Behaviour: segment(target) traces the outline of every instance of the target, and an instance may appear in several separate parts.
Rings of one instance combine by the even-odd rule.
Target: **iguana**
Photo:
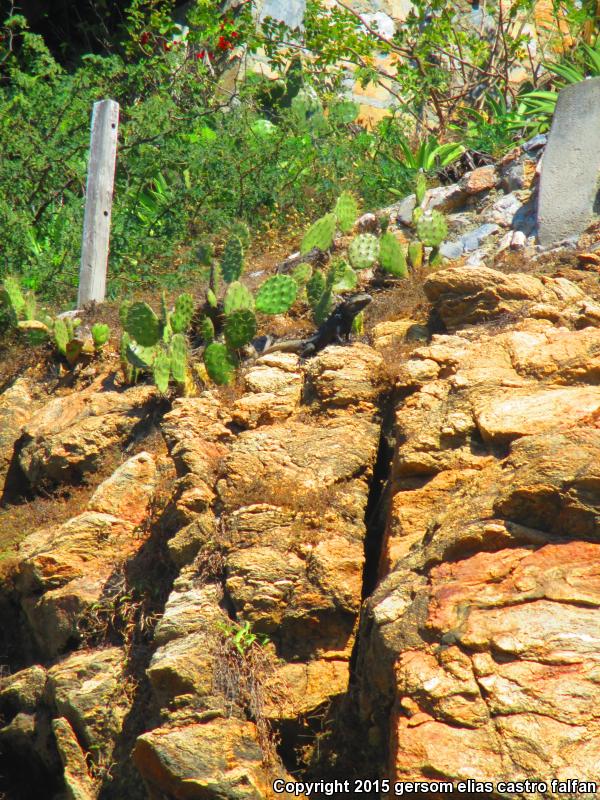
[[[359,293],[347,298],[340,303],[312,336],[303,339],[283,340],[267,346],[258,354],[262,356],[267,353],[278,351],[298,353],[302,357],[310,357],[329,345],[342,343],[342,337],[349,341],[353,321],[358,314],[372,301],[372,297],[365,293]]]

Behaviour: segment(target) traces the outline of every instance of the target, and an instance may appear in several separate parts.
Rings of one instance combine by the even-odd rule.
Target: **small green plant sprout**
[[[238,280],[243,272],[244,262],[244,251],[242,243],[239,237],[235,235],[231,235],[226,242],[221,261],[220,267],[223,278],[228,284]]]
[[[378,260],[380,246],[378,238],[372,234],[359,234],[352,242],[348,250],[348,255],[351,265],[356,269],[361,270],[371,267]]]
[[[91,328],[91,333],[95,352],[99,353],[109,340],[110,336],[110,329],[108,325],[103,323],[95,323]]]
[[[362,311],[355,316],[352,322],[352,332],[357,335],[361,336],[364,335],[364,311]]]
[[[339,197],[336,203],[334,210],[338,226],[342,233],[347,234],[351,232],[358,216],[358,205],[356,200],[352,194],[348,192],[343,192]]]
[[[194,310],[193,298],[188,294],[182,294],[177,299],[173,310],[169,312],[164,294],[160,318],[149,305],[143,302],[129,304],[121,311],[125,330],[121,342],[121,356],[125,358],[124,372],[127,377],[137,378],[138,372],[145,372],[151,374],[159,391],[166,394],[171,378],[176,384],[180,391],[187,392],[191,385],[188,366],[188,349],[185,334],[191,323]]]
[[[241,656],[245,656],[248,651],[254,646],[264,646],[270,642],[269,636],[263,634],[259,634],[252,631],[251,624],[247,619],[239,625],[233,622],[217,622],[219,628],[232,643]]]
[[[383,234],[380,240],[379,262],[383,270],[394,277],[400,278],[407,276],[407,267],[406,256],[403,248],[398,240],[392,233],[388,231]]]
[[[335,235],[337,222],[335,213],[329,213],[315,222],[307,231],[302,241],[300,249],[300,254],[305,255],[315,248],[324,252],[329,250],[333,243]]]
[[[408,258],[410,265],[413,269],[421,269],[423,262],[424,248],[422,242],[416,240],[411,242],[408,247]]]

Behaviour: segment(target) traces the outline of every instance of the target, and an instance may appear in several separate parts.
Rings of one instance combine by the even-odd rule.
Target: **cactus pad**
[[[319,302],[326,288],[326,280],[322,270],[315,270],[309,281],[307,282],[306,289],[308,300],[311,307],[315,309]]]
[[[348,252],[349,259],[353,267],[360,270],[371,267],[379,257],[379,240],[372,234],[362,234],[355,237],[350,246]]]
[[[53,333],[53,337],[58,351],[64,356],[66,356],[67,346],[70,338],[66,323],[63,319],[57,318],[54,324]]]
[[[171,360],[168,354],[163,351],[161,351],[156,358],[153,365],[153,378],[157,387],[161,393],[165,394],[168,390],[171,368]]]
[[[253,312],[248,309],[240,309],[233,312],[226,317],[224,329],[225,339],[228,347],[233,350],[239,349],[250,342],[256,334],[257,327],[256,318]]]
[[[173,335],[170,344],[170,366],[173,377],[175,381],[181,384],[185,383],[187,370],[188,354],[187,344],[185,336],[179,332]]]
[[[199,328],[199,332],[204,342],[209,343],[213,341],[215,336],[215,330],[214,325],[212,321],[209,316],[203,316],[200,322]]]
[[[254,298],[248,288],[239,282],[235,281],[229,285],[225,295],[223,305],[224,313],[228,315],[235,311],[242,309],[254,310]]]
[[[408,251],[408,255],[409,261],[412,267],[416,269],[421,268],[423,261],[423,244],[419,241],[414,241],[409,244]]]
[[[259,289],[256,295],[256,308],[259,312],[267,314],[276,314],[285,313],[293,304],[297,296],[298,286],[292,277],[284,275],[275,275],[267,280]]]
[[[242,273],[243,269],[243,248],[242,243],[237,236],[231,235],[226,242],[221,261],[221,273],[227,284],[238,280]]]
[[[241,221],[236,221],[231,225],[230,230],[230,234],[238,237],[242,244],[242,245],[245,250],[250,246],[251,240],[250,231],[247,224]]]
[[[415,193],[417,206],[421,206],[425,197],[427,186],[426,178],[424,173],[421,170],[417,175],[415,185]]]
[[[91,332],[95,350],[99,350],[108,342],[110,335],[110,329],[107,324],[97,323],[91,327]]]
[[[353,195],[348,192],[343,192],[338,199],[334,210],[339,228],[343,233],[347,234],[352,231],[358,215],[358,205],[356,200]]]
[[[150,347],[145,347],[129,341],[126,347],[126,357],[128,362],[133,365],[136,369],[145,370],[151,369],[159,351],[156,346]]]
[[[336,217],[335,213],[330,213],[319,219],[309,228],[302,241],[300,251],[301,254],[305,254],[311,251],[315,247],[323,251],[327,251],[332,246],[336,228]]]
[[[405,277],[407,273],[407,267],[405,254],[403,249],[396,237],[391,232],[387,232],[380,238],[380,250],[379,259],[382,269],[386,272],[396,277]]]
[[[157,316],[150,306],[144,302],[138,302],[131,305],[128,311],[125,329],[136,343],[144,347],[152,347],[160,340],[160,322]]]
[[[356,286],[358,281],[358,276],[354,269],[347,264],[344,264],[344,269],[340,272],[336,272],[335,279],[331,287],[334,292],[344,292],[353,290]]]
[[[444,216],[439,212],[434,210],[432,211],[424,212],[418,220],[416,224],[416,232],[419,239],[425,246],[438,247],[443,242],[448,232],[448,228]]]
[[[176,299],[175,308],[169,318],[170,325],[174,333],[182,333],[186,331],[191,323],[194,312],[194,298],[188,293],[183,293]]]
[[[323,323],[330,313],[332,306],[332,292],[330,288],[327,288],[323,293],[320,298],[313,308],[313,317],[316,324],[319,325]]]
[[[204,353],[204,361],[208,375],[214,382],[220,385],[229,384],[233,377],[237,365],[235,359],[224,344],[217,342],[213,342],[206,347]]]
[[[305,286],[311,277],[313,272],[311,265],[307,263],[300,263],[292,272],[292,276],[293,278],[299,286]]]

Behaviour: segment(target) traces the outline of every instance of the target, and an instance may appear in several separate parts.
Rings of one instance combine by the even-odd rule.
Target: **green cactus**
[[[203,316],[201,320],[200,319],[199,332],[201,337],[204,342],[209,343],[213,341],[215,337],[215,330],[213,321],[207,316]]]
[[[119,311],[119,317],[121,324],[124,330],[127,323],[127,317],[130,307],[131,309],[132,301],[124,301],[120,304]]]
[[[179,332],[173,335],[170,344],[170,367],[172,375],[175,381],[180,384],[184,384],[186,379],[188,360],[188,351],[187,342],[185,336]]]
[[[144,347],[151,347],[157,344],[161,337],[160,323],[159,319],[151,307],[146,302],[137,302],[132,304],[128,310],[125,326],[125,329],[136,343]]]
[[[66,350],[69,339],[69,335],[65,321],[62,319],[56,319],[53,330],[53,336],[56,347],[61,355],[66,356]]]
[[[424,250],[423,245],[420,241],[414,241],[409,244],[408,251],[408,257],[411,267],[418,269],[422,266]]]
[[[159,352],[158,345],[145,347],[129,340],[126,350],[126,358],[135,368],[141,371],[150,371]]]
[[[254,310],[254,297],[247,287],[238,281],[235,281],[228,286],[223,303],[223,309],[226,316],[237,310],[244,309]]]
[[[183,293],[177,298],[174,310],[169,316],[169,323],[171,328],[174,333],[183,333],[188,329],[191,323],[194,312],[194,298],[188,293]]]
[[[313,317],[316,324],[319,325],[323,323],[330,313],[333,305],[333,297],[331,288],[327,287],[319,299],[319,300],[313,307]]]
[[[423,202],[427,189],[427,183],[425,174],[420,170],[416,177],[415,188],[416,203],[419,207]]]
[[[433,247],[430,253],[429,258],[429,263],[431,267],[437,267],[441,265],[442,261],[442,257],[440,252],[439,247]]]
[[[99,323],[95,323],[91,328],[91,332],[95,351],[99,352],[105,344],[109,341],[110,335],[110,329],[107,324]]]
[[[306,289],[307,296],[310,306],[314,309],[319,302],[326,288],[326,280],[322,270],[315,270],[309,281],[307,282]]]
[[[353,268],[361,270],[371,267],[377,260],[379,256],[379,241],[376,236],[369,234],[359,234],[352,242],[348,250],[348,255]]]
[[[394,235],[389,232],[385,232],[380,240],[380,248],[379,259],[382,269],[386,272],[396,277],[405,277],[407,274],[406,256],[402,247]]]
[[[244,255],[242,243],[237,236],[231,235],[226,242],[221,261],[221,274],[226,282],[230,283],[239,279],[243,271],[243,261]]]
[[[225,385],[230,383],[234,375],[237,364],[233,355],[224,344],[217,342],[213,342],[204,349],[204,361],[208,375],[214,382],[220,385]]]
[[[168,389],[171,371],[171,360],[168,354],[164,351],[160,351],[155,358],[152,368],[154,382],[161,393],[166,394]]]
[[[11,314],[14,324],[23,317],[26,305],[26,301],[20,286],[18,279],[13,276],[9,275],[3,279],[3,299]]]
[[[332,244],[334,239],[337,221],[335,213],[330,213],[319,219],[309,228],[302,241],[300,249],[300,253],[303,255],[315,248],[325,251],[329,250]]]
[[[244,250],[247,250],[251,243],[251,237],[249,228],[247,224],[241,221],[235,221],[230,228],[230,234],[238,237],[242,244]]]
[[[311,265],[307,263],[300,263],[292,272],[292,276],[293,278],[299,286],[305,286],[312,276],[313,270]]]
[[[139,375],[139,371],[130,361],[127,355],[128,348],[131,346],[131,339],[128,333],[124,331],[121,336],[119,345],[120,359],[121,366],[125,380],[128,384],[132,384],[136,383]]]
[[[214,292],[210,289],[208,289],[206,293],[207,302],[211,307],[216,309],[218,305],[218,301],[216,296]]]
[[[362,311],[355,316],[352,322],[352,332],[359,336],[364,334],[364,311]]]
[[[347,234],[351,232],[358,216],[358,205],[356,200],[352,194],[348,192],[343,192],[339,197],[336,203],[334,211],[339,228],[343,233]]]
[[[424,245],[437,248],[444,240],[448,232],[448,228],[444,216],[439,212],[435,210],[422,213],[416,224],[416,232],[419,239]]]
[[[332,285],[332,291],[337,292],[344,292],[353,290],[356,286],[358,281],[358,276],[354,269],[347,264],[345,264],[342,272],[336,274],[334,283]]]
[[[255,297],[256,310],[262,313],[269,314],[276,314],[285,313],[292,305],[296,298],[298,290],[298,286],[292,277],[284,275],[275,275],[267,280],[259,289]]]
[[[253,312],[248,309],[239,309],[226,316],[224,329],[225,339],[228,347],[232,350],[237,350],[250,342],[256,334],[257,327],[256,318]]]

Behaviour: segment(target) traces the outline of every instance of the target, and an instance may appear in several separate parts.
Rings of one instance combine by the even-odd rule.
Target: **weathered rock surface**
[[[74,481],[89,471],[96,471],[107,449],[126,440],[137,424],[147,416],[156,396],[155,388],[148,386],[136,386],[120,392],[99,390],[99,386],[93,385],[86,390],[52,400],[37,413],[32,421],[24,428],[25,440],[19,456],[20,466],[32,487],[43,481],[56,483]]]
[[[366,607],[358,669],[362,677],[360,704],[364,725],[371,726],[370,741],[388,740],[389,760],[380,767],[390,780],[507,780],[551,778],[593,781],[600,749],[600,730],[595,700],[600,640],[599,526],[598,417],[597,329],[555,327],[549,319],[513,319],[505,328],[475,327],[460,332],[461,324],[483,321],[505,303],[513,312],[526,301],[562,308],[561,314],[576,314],[581,297],[569,286],[518,275],[503,276],[479,270],[445,270],[429,277],[427,292],[455,335],[433,336],[430,345],[417,349],[405,366],[403,383],[414,390],[396,409],[397,448],[390,480],[391,501],[380,567],[381,582]],[[427,375],[418,364],[437,364],[437,371]]]
[[[9,388],[0,395],[0,497],[2,496],[5,480],[14,455],[14,445],[21,435],[23,427],[30,419],[32,412],[32,399],[26,378],[19,378]]]

